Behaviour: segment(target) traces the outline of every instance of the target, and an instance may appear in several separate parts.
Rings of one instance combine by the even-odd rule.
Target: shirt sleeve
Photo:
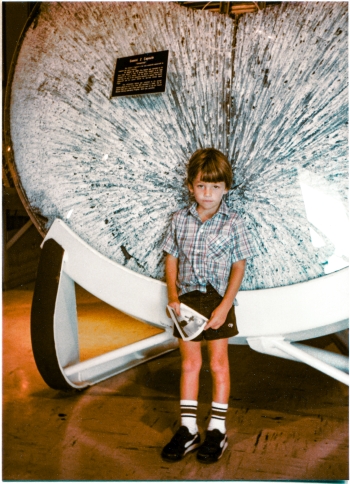
[[[259,252],[251,230],[247,228],[246,224],[243,219],[239,217],[236,221],[234,229],[234,242],[232,254],[231,263],[232,263],[258,255]]]
[[[174,214],[171,221],[165,240],[162,245],[162,250],[177,258],[179,255],[178,247],[176,239],[176,214]]]

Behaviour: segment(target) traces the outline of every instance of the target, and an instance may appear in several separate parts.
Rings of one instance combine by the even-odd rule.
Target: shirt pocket
[[[230,257],[231,248],[232,244],[231,238],[229,236],[219,235],[211,235],[213,236],[208,236],[207,241],[207,252],[208,258],[215,258]]]

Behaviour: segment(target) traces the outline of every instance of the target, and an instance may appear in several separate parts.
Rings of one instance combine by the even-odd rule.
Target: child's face
[[[228,191],[225,186],[225,182],[205,182],[201,180],[201,173],[199,173],[195,179],[192,185],[188,185],[190,192],[194,194],[195,199],[198,204],[198,209],[210,213],[215,213],[218,209],[221,203],[222,198]]]

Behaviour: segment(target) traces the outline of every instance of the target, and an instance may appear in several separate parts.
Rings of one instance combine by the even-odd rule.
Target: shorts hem
[[[187,341],[200,342],[204,340],[205,341],[212,341],[222,339],[229,339],[237,335],[238,333],[238,331],[232,334],[228,335],[211,335],[213,336],[207,338],[203,333],[202,333],[195,338],[191,340],[187,340]],[[180,334],[177,334],[173,333],[173,336],[177,338],[178,339],[183,340],[183,339]]]

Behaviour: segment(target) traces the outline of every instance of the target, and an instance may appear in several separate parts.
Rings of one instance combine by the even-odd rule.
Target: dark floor
[[[237,480],[241,481],[258,480],[348,480],[348,387],[302,364],[256,353],[245,346],[230,346],[232,386],[227,422],[229,438],[229,448],[218,463],[206,467],[198,463],[194,455],[189,455],[180,463],[170,464],[162,461],[160,457],[161,448],[171,437],[178,424],[178,408],[179,354],[177,350],[109,379],[82,392],[63,393],[48,388],[37,371],[31,351],[29,322],[32,288],[4,292],[3,302],[3,480],[88,480],[92,481],[115,480]],[[211,390],[207,361],[205,360],[200,394],[199,425],[203,432],[210,412]],[[90,313],[94,322],[98,311],[102,315],[98,320],[103,324],[106,307],[96,299],[80,293],[78,297],[80,312],[86,319]],[[118,312],[112,313],[109,308],[109,330],[118,331]],[[331,350],[338,350],[330,338],[322,338],[313,343]],[[145,337],[141,325],[139,339]]]

